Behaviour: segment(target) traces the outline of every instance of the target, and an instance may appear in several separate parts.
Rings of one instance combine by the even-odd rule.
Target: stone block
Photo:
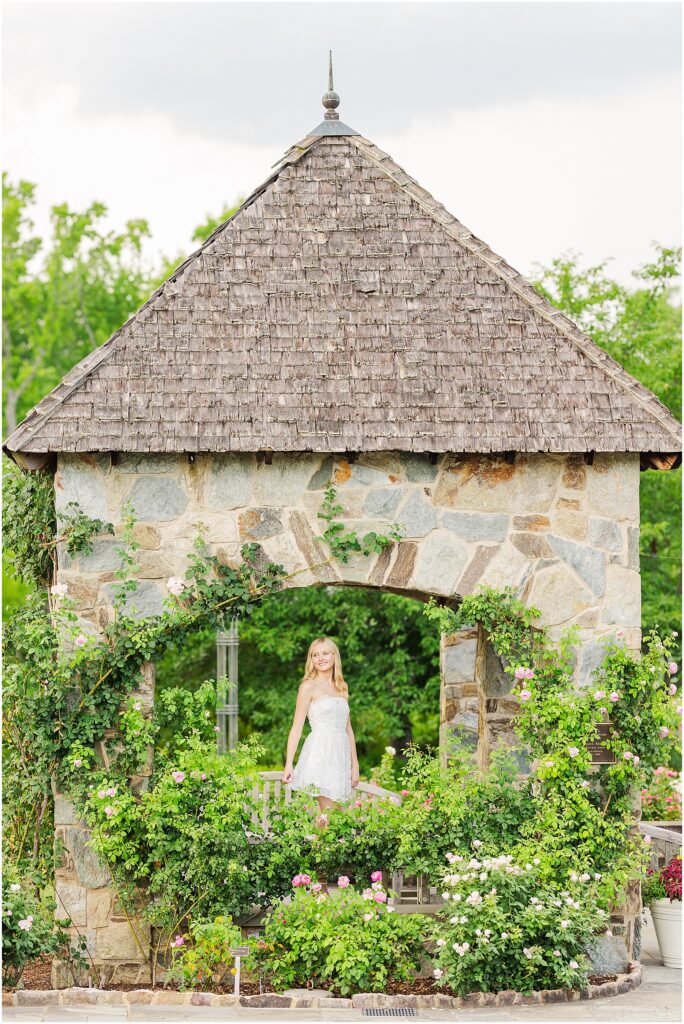
[[[94,608],[98,595],[98,588],[82,576],[75,572],[71,571],[69,572],[61,572],[59,581],[67,584],[68,588],[68,592],[67,596],[74,601],[76,608],[83,610]]]
[[[136,590],[127,593],[122,608],[124,614],[138,620],[148,617],[162,614],[164,597],[158,584],[150,580],[140,580]],[[106,584],[105,592],[109,601],[113,606],[115,594],[115,584]]]
[[[443,512],[440,521],[440,525],[465,540],[474,541],[501,541],[505,540],[510,517],[507,515],[487,513],[455,512]]]
[[[62,881],[58,877],[55,882],[56,900],[57,905],[56,912],[59,917],[69,917],[74,926],[85,926],[87,922],[86,905],[86,889],[82,886]]]
[[[487,585],[498,588],[518,585],[529,567],[530,562],[519,550],[509,543],[504,543],[498,547],[481,574],[479,581],[479,585]]]
[[[529,515],[518,515],[513,517],[512,524],[514,530],[542,532],[549,529],[550,525],[550,520],[548,516],[535,514]]]
[[[289,527],[306,565],[311,567],[316,566],[312,571],[316,580],[326,583],[339,582],[339,577],[330,564],[322,564],[330,557],[314,534],[304,514],[295,510],[289,514]]]
[[[131,504],[138,520],[158,522],[168,522],[182,515],[188,505],[188,495],[176,477],[162,476],[143,476],[136,480],[126,498]]]
[[[619,526],[614,520],[608,519],[591,518],[589,522],[589,535],[588,539],[591,546],[603,548],[610,551],[617,552],[622,551],[623,543],[621,531]]]
[[[403,537],[422,537],[429,533],[437,525],[437,516],[434,506],[426,500],[419,490],[414,489],[397,513],[397,518],[403,526]]]
[[[528,558],[533,559],[553,556],[553,552],[543,534],[530,532],[511,533],[510,542]]]
[[[586,950],[587,955],[591,963],[591,972],[600,975],[626,972],[629,959],[627,948],[623,938],[615,935],[611,936],[602,935],[593,937]]]
[[[246,509],[239,514],[238,521],[240,537],[243,542],[265,539],[283,532],[283,527],[280,509],[266,507]]]
[[[377,488],[369,490],[363,509],[364,513],[369,516],[375,516],[392,521],[399,503],[406,493],[406,487],[393,487]]]
[[[204,503],[207,509],[217,511],[236,509],[250,504],[255,473],[255,463],[254,456],[250,454],[216,454],[212,456],[210,468],[205,481],[204,490]]]
[[[16,993],[16,1002],[18,1006],[26,1005],[37,1006],[58,1005],[61,1001],[61,992],[52,990],[25,990],[19,989]]]
[[[471,682],[475,679],[475,675],[477,644],[477,638],[470,637],[454,645],[445,646],[442,652],[441,663],[442,678],[445,684],[461,684]]]
[[[134,539],[140,546],[141,550],[155,550],[160,547],[161,539],[160,531],[156,528],[148,524],[137,522],[133,528],[133,535]]]
[[[509,464],[501,456],[478,454],[446,455],[435,494],[436,503],[464,509],[475,509],[479,511],[544,512],[551,507],[558,480],[560,469],[558,462],[547,455],[520,453],[513,464]]]
[[[540,625],[549,626],[567,622],[594,605],[596,601],[594,593],[587,587],[563,564],[558,564],[535,574],[527,601],[528,606],[539,608],[541,614]]]
[[[638,572],[640,569],[640,530],[638,526],[636,527],[627,527],[627,538],[628,554],[627,567]]]
[[[586,486],[586,466],[583,456],[579,454],[575,454],[567,456],[562,478],[562,485],[566,488],[572,490],[584,490]]]
[[[332,482],[333,468],[333,459],[331,456],[324,459],[320,467],[312,475],[307,486],[307,490],[312,491],[323,490],[328,484]]]
[[[55,826],[61,825],[80,824],[78,816],[74,805],[60,794],[55,794],[54,799],[54,822]]]
[[[265,462],[257,463],[253,487],[254,503],[261,506],[271,506],[280,507],[297,505],[313,474],[321,466],[322,460],[321,456],[310,454],[274,453],[271,466]],[[250,504],[247,500],[240,504]]]
[[[56,829],[56,835],[60,837],[64,843],[69,861],[68,866],[81,884],[87,889],[95,889],[109,885],[111,881],[110,872],[106,865],[101,864],[97,856],[88,845],[89,831],[84,828],[66,826]]]
[[[113,895],[113,891],[105,888],[90,890],[87,893],[87,922],[90,927],[95,929],[107,927],[110,922],[111,918]]]
[[[495,545],[478,545],[474,554],[465,569],[457,584],[457,592],[462,595],[466,595],[472,593],[476,588],[489,564],[498,552],[498,547]]]
[[[448,530],[440,529],[431,532],[419,546],[413,574],[413,586],[427,594],[446,595],[453,595],[459,578],[468,558],[468,547],[456,538]]]
[[[592,466],[587,467],[587,495],[590,509],[597,515],[620,520],[631,520],[636,523],[639,519],[639,485],[640,477],[638,453],[596,453]]]
[[[605,556],[600,552],[588,546],[579,544],[552,534],[547,534],[549,543],[554,551],[570,566],[597,597],[602,597],[606,588],[606,575]]]
[[[138,577],[141,579],[166,579],[175,574],[176,564],[171,558],[164,555],[160,552],[143,552],[137,556],[139,567]]]
[[[178,458],[177,454],[157,453],[121,453],[119,457],[118,473],[149,474],[171,473],[175,471],[178,465]]]
[[[417,453],[400,453],[400,458],[406,480],[419,483],[431,483],[437,478],[438,470],[437,464],[432,464],[429,454]]]
[[[97,930],[96,939],[96,954],[98,959],[124,961],[133,961],[137,969],[141,956],[141,950],[128,922],[111,922],[104,928]],[[150,942],[150,926],[142,922],[134,922],[137,937],[144,949],[148,950]]]
[[[417,545],[411,542],[401,541],[396,548],[396,556],[391,571],[385,582],[386,586],[397,589],[403,589],[407,587],[413,573],[417,551]]]
[[[618,565],[609,565],[607,569],[606,586],[606,592],[601,613],[601,621],[606,624],[635,627],[639,627],[641,616],[641,578],[639,573]]]
[[[579,541],[586,541],[588,534],[588,518],[582,513],[570,511],[559,511],[554,515],[553,522],[553,532],[557,535]]]
[[[104,476],[99,468],[85,455],[66,453],[59,453],[58,458],[58,466],[55,475],[55,502],[58,515],[58,525],[60,522],[59,513],[65,511],[69,502],[77,502],[81,512],[93,518],[98,518],[105,521],[109,520]]]

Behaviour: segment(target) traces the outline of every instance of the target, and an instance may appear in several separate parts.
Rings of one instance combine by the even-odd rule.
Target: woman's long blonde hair
[[[305,682],[316,678],[319,673],[313,662],[313,652],[315,647],[322,642],[328,643],[332,648],[334,653],[333,676],[333,683],[339,695],[344,697],[348,697],[348,687],[344,679],[342,670],[340,653],[338,647],[332,639],[326,636],[320,636],[313,640],[308,650],[304,674],[301,682]]]

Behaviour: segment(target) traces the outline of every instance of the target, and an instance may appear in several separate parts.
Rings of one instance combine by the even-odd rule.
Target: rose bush
[[[681,820],[682,812],[682,798],[677,785],[680,779],[679,773],[665,766],[661,765],[654,769],[641,792],[642,821],[660,821]]]
[[[420,966],[426,920],[422,915],[398,915],[388,903],[388,893],[379,880],[370,883],[362,892],[344,883],[329,896],[314,877],[305,872],[294,876],[291,901],[275,903],[265,920],[263,938],[253,943],[259,970],[278,990],[309,985],[327,989],[344,996],[363,991],[383,991],[391,980],[407,980]]]
[[[218,916],[212,921],[193,921],[188,933],[175,935],[171,941],[172,963],[166,978],[167,983],[177,984],[180,989],[197,988],[207,991],[217,990],[224,986],[235,972],[234,958],[231,954],[231,949],[242,945],[241,929],[232,922],[231,917]]]
[[[529,994],[533,990],[584,987],[589,963],[584,951],[593,933],[606,930],[606,913],[596,906],[597,880],[587,873],[579,875],[572,871],[557,887],[546,884],[538,871],[539,857],[528,863],[516,861],[512,855],[481,857],[476,843],[470,857],[454,853],[447,855],[451,865],[442,875],[445,905],[433,932],[437,963],[434,973],[440,985],[447,986],[461,996],[474,991],[493,992],[510,989]]]

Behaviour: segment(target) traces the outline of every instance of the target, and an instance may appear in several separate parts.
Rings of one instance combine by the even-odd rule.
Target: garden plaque
[[[611,723],[605,722],[597,725],[598,736],[596,740],[590,741],[587,746],[590,756],[592,764],[612,764],[616,762],[615,754],[605,746],[605,741],[610,737],[612,730]]]

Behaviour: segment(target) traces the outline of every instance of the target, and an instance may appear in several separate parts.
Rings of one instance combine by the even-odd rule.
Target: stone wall
[[[450,455],[435,457],[401,453],[363,454],[353,461],[339,455],[274,453],[270,460],[260,455],[227,454],[190,458],[173,455],[122,455],[113,463],[109,455],[59,455],[55,482],[58,513],[75,500],[85,513],[115,523],[117,537],[96,539],[92,554],[71,560],[62,546],[58,551],[60,579],[78,605],[80,629],[95,635],[113,616],[112,598],[123,501],[131,501],[136,517],[140,587],[128,599],[127,610],[140,617],[162,612],[169,576],[183,576],[199,521],[206,527],[205,537],[221,561],[236,565],[244,542],[257,542],[266,556],[295,574],[286,585],[366,585],[421,598],[465,596],[481,584],[514,587],[522,600],[541,609],[541,622],[555,637],[573,623],[580,627],[580,644],[575,668],[577,685],[586,684],[601,658],[601,640],[622,628],[627,646],[636,651],[640,646],[639,507],[639,454],[597,455],[589,466],[581,455],[518,455],[511,465],[498,456]],[[494,744],[509,741],[516,704],[500,664],[482,632],[472,629],[441,639],[440,741],[444,750],[453,731],[464,733],[484,765]],[[58,801],[56,829],[64,835],[68,858],[58,873],[58,889],[98,956],[122,977],[142,981],[123,934],[106,880],[85,853],[84,833],[65,801]],[[345,523],[361,535],[370,530],[385,532],[389,521],[404,524],[403,541],[378,555],[351,558],[347,564],[329,563],[330,551],[319,539],[325,524],[317,517],[328,481],[334,482]]]

